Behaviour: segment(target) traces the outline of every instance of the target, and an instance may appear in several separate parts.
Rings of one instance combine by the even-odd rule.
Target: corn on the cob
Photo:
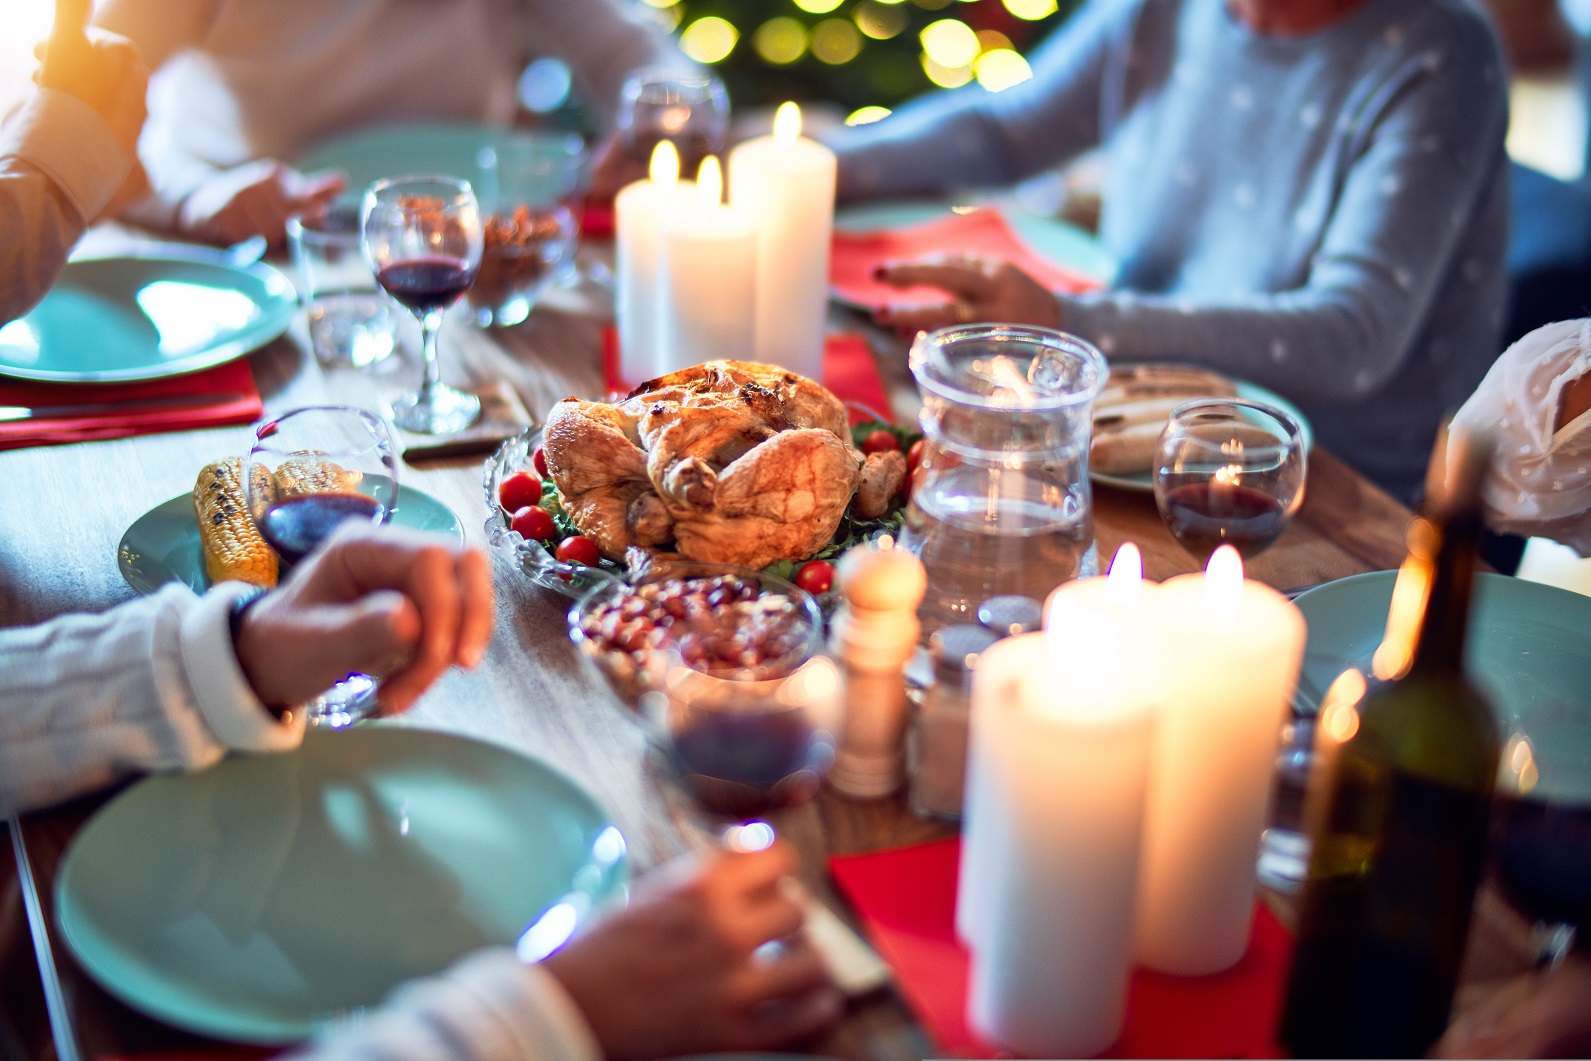
[[[261,537],[249,513],[242,480],[242,458],[232,457],[207,465],[199,475],[192,495],[208,576],[212,582],[239,580],[266,587],[276,586],[278,576],[278,558]]]
[[[277,497],[285,498],[301,494],[339,493],[356,492],[363,475],[359,472],[347,470],[315,453],[305,452],[282,461],[274,472]]]

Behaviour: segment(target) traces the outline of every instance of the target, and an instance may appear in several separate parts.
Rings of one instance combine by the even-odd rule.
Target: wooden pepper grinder
[[[859,798],[879,798],[895,792],[906,778],[905,734],[909,712],[903,668],[916,649],[919,627],[916,612],[926,589],[926,572],[918,557],[886,538],[849,550],[838,563],[837,576],[844,601],[831,623],[831,650],[845,669],[847,709],[835,763],[828,779],[836,790]]]

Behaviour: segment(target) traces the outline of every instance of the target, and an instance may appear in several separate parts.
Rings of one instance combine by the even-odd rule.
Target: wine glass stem
[[[438,354],[438,338],[443,316],[442,311],[432,311],[423,315],[420,320],[422,330],[424,373],[419,393],[423,403],[428,400],[431,394],[441,384]]]

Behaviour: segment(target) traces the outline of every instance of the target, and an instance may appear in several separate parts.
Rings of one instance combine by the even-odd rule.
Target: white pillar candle
[[[756,360],[779,365],[816,379],[821,377],[828,295],[830,245],[833,222],[837,161],[833,151],[801,135],[800,108],[788,101],[777,110],[772,136],[756,138],[737,146],[729,156],[730,202],[755,219],[758,229]]]
[[[1102,1050],[1119,1036],[1124,1018],[1146,783],[1154,714],[1138,683],[1120,680],[1129,666],[1125,630],[1095,594],[1106,591],[1079,585],[1044,632],[1007,639],[985,652],[975,673],[973,719],[980,786],[967,805],[966,842],[979,864],[971,895],[982,911],[971,920],[973,957],[968,1016],[978,1033],[1018,1052],[1035,1056],[1086,1056]]]
[[[749,360],[753,358],[757,261],[757,234],[751,219],[739,210],[722,204],[722,173],[718,159],[710,156],[703,162],[696,186],[697,196],[691,207],[663,224],[657,364],[658,375],[717,359]]]
[[[1243,579],[1241,561],[1231,546],[1223,546],[1211,559],[1205,575],[1182,576],[1165,582],[1160,593],[1160,657],[1165,661],[1171,685],[1156,732],[1139,899],[1137,956],[1149,968],[1178,975],[1205,975],[1228,968],[1241,958],[1247,947],[1256,887],[1255,865],[1271,787],[1280,731],[1296,684],[1305,642],[1305,623],[1299,610],[1274,589]]]
[[[620,374],[626,385],[637,385],[657,375],[659,320],[659,274],[661,258],[661,234],[664,223],[687,208],[696,195],[693,183],[680,181],[678,152],[672,142],[662,141],[654,149],[648,179],[632,183],[619,191],[615,199],[616,269],[616,313],[620,347]]]

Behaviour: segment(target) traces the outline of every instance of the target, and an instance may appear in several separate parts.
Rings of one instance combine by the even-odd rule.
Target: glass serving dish
[[[613,579],[589,589],[567,613],[570,636],[582,656],[605,678],[622,701],[633,707],[645,692],[662,687],[669,665],[685,665],[709,677],[752,683],[782,679],[824,651],[824,619],[816,598],[782,578],[748,568],[686,560],[664,560],[648,566],[628,580]]]
[[[596,587],[620,581],[621,569],[608,560],[599,568],[559,561],[540,541],[528,540],[511,529],[508,516],[499,503],[499,488],[504,478],[516,472],[531,469],[533,452],[540,445],[542,429],[537,425],[502,443],[485,465],[483,483],[487,515],[485,531],[489,545],[535,584],[573,598],[579,598]]]

